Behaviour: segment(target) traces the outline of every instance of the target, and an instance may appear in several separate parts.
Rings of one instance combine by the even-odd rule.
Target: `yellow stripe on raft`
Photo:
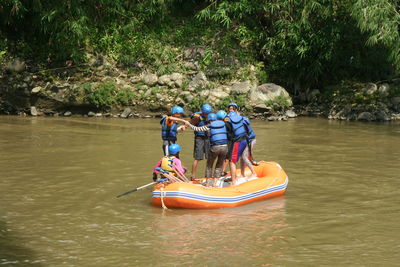
[[[207,209],[234,207],[265,199],[282,195],[286,192],[286,188],[288,183],[288,178],[286,174],[279,164],[275,162],[260,162],[260,165],[254,167],[258,177],[257,179],[251,180],[235,186],[221,188],[215,187],[207,187],[196,184],[188,183],[184,183],[158,184],[153,191],[152,204],[161,207],[161,195],[162,193],[164,204],[169,208]],[[246,175],[250,175],[250,171],[246,169]],[[163,187],[162,191],[159,190]]]

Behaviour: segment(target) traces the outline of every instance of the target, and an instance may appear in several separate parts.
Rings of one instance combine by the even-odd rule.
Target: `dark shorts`
[[[194,143],[194,151],[193,156],[195,160],[203,160],[205,157],[206,159],[208,158],[209,148],[209,139],[207,138],[195,138]]]

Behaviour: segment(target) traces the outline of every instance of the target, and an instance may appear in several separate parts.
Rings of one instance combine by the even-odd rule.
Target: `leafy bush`
[[[116,97],[116,87],[115,83],[111,82],[107,82],[100,85],[96,88],[89,84],[88,85],[84,87],[85,93],[86,94],[85,99],[88,103],[92,104],[99,108],[109,108],[116,104],[115,95]]]
[[[117,91],[116,98],[115,98],[117,103],[124,106],[132,105],[132,101],[137,98],[137,96],[132,90],[128,89],[122,89]]]
[[[116,83],[109,81],[111,82],[106,82],[96,86],[92,84],[88,83],[83,85],[83,91],[85,95],[84,100],[90,104],[94,105],[98,108],[104,109],[108,109],[115,105],[131,105],[133,100],[137,97],[135,93],[129,89],[118,89]]]
[[[221,100],[215,105],[218,109],[222,110],[226,110],[229,103],[234,102],[239,106],[239,110],[250,110],[250,107],[247,102],[247,96],[245,95],[231,95],[227,97],[226,97]]]
[[[285,96],[278,96],[274,98],[265,102],[265,105],[271,107],[275,106],[273,105],[275,104],[280,105],[278,106],[284,109],[285,109],[291,106],[292,104],[291,99]]]
[[[188,105],[188,107],[192,110],[200,110],[200,109],[202,105],[207,103],[207,98],[203,97],[195,97]]]

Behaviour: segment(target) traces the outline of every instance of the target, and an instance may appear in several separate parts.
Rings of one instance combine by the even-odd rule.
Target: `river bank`
[[[184,51],[184,59],[185,71],[161,75],[142,69],[134,72],[120,67],[106,58],[101,56],[93,57],[86,65],[52,69],[37,69],[19,60],[14,60],[8,63],[0,75],[0,114],[28,116],[67,116],[130,118],[145,118],[158,117],[169,112],[170,108],[175,105],[182,105],[188,114],[199,110],[201,104],[210,103],[216,109],[225,109],[228,102],[236,102],[241,107],[241,111],[249,117],[271,121],[285,120],[299,116],[317,116],[335,120],[366,121],[388,121],[400,119],[400,79],[396,79],[373,83],[364,83],[348,82],[319,89],[297,91],[291,94],[283,87],[274,83],[258,83],[258,69],[252,65],[242,65],[233,59],[228,63],[222,63],[218,68],[210,69],[200,68],[197,60],[203,56],[204,50],[200,47],[193,47]]]

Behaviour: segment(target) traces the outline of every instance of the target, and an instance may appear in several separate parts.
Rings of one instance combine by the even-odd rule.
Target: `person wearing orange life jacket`
[[[194,161],[192,165],[192,171],[191,178],[192,180],[196,179],[196,172],[199,161],[204,159],[204,158],[208,159],[209,143],[208,131],[195,131],[194,148]],[[194,113],[191,117],[190,124],[199,127],[204,126],[208,124],[207,115],[212,112],[212,107],[208,104],[204,104],[201,108],[201,112]]]
[[[181,174],[187,173],[186,172],[186,168],[183,167],[180,159],[179,158],[179,153],[181,149],[180,145],[176,144],[171,144],[169,147],[169,151],[170,155],[162,157],[153,168],[153,180],[156,181],[157,179],[157,174],[159,174],[159,170],[161,167],[161,170],[167,172],[172,175],[177,176],[176,171]]]
[[[184,130],[187,128],[184,126],[178,126],[177,121],[176,123],[176,118],[180,118],[184,112],[183,108],[179,106],[174,106],[171,110],[172,116],[163,116],[160,121],[161,127],[161,135],[163,142],[162,147],[164,155],[169,155],[168,147],[172,144],[176,144],[175,143],[177,139],[177,135],[179,130]]]

